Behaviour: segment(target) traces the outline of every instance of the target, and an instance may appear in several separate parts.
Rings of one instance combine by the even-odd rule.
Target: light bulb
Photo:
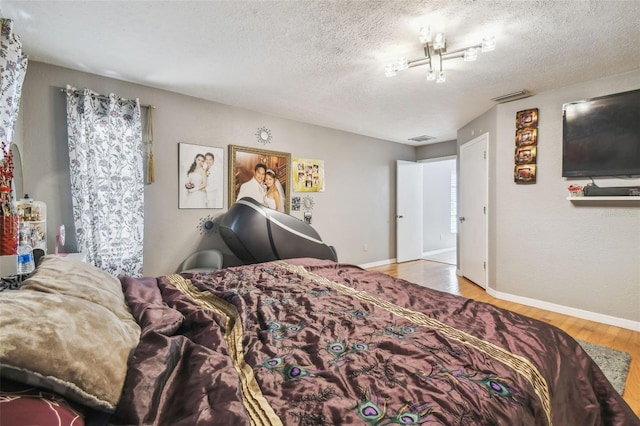
[[[476,60],[478,55],[477,53],[477,49],[472,47],[465,50],[463,60],[466,62],[474,61]]]
[[[432,70],[430,70],[427,74],[427,80],[430,81],[434,81],[436,78],[436,72]]]
[[[492,37],[486,37],[482,39],[482,46],[481,48],[482,52],[487,52],[495,50],[496,44],[496,40],[494,36],[490,36]]]
[[[388,77],[392,77],[396,75],[397,73],[397,71],[394,65],[392,64],[390,64],[385,67],[385,76]]]
[[[436,82],[439,83],[444,83],[446,80],[446,75],[444,71],[440,71],[438,74]]]

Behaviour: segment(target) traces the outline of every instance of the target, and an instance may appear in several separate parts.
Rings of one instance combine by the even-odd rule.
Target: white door
[[[460,198],[458,214],[459,218],[459,250],[460,270],[463,276],[486,289],[487,282],[488,224],[487,220],[488,196],[488,134],[484,134],[464,144],[460,148],[459,182]]]
[[[423,203],[423,187],[422,164],[414,162],[403,161],[397,160],[397,185],[396,192],[397,196],[396,211],[396,259],[398,263],[422,258],[423,215],[422,213]]]

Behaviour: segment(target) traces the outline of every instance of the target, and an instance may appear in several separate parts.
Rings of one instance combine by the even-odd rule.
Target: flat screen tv
[[[626,92],[563,104],[563,152],[562,177],[629,176],[640,175],[640,89]]]

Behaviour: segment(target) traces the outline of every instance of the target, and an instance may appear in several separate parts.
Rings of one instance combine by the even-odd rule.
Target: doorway
[[[457,265],[457,183],[456,156],[447,156],[433,159],[421,160],[423,173],[423,247],[422,258],[431,261],[453,265]]]

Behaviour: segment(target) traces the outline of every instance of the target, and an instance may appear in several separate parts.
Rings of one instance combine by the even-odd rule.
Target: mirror
[[[21,199],[24,195],[23,188],[23,184],[22,161],[20,151],[18,147],[15,143],[10,144],[10,149],[13,156],[14,172],[13,185],[12,189],[13,191],[14,199],[17,200]]]

